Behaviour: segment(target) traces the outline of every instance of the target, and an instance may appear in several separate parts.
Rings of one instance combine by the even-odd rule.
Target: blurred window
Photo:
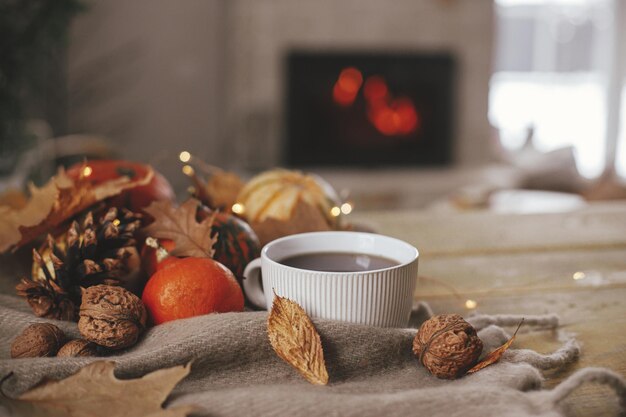
[[[626,178],[626,83],[621,90],[621,99],[622,107],[621,105],[620,123],[617,148],[616,163],[616,170],[618,175],[623,178]]]
[[[496,0],[497,25],[494,73],[490,81],[489,117],[492,124],[499,129],[502,145],[509,149],[516,149],[522,145],[529,128],[534,129],[534,143],[541,150],[546,151],[565,146],[574,146],[579,172],[586,177],[595,177],[602,173],[606,159],[608,85],[614,58],[612,54],[614,0]]]

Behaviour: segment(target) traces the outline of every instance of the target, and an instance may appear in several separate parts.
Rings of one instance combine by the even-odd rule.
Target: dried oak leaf
[[[156,201],[143,210],[155,219],[153,223],[143,229],[146,234],[152,237],[160,239],[171,239],[176,247],[170,251],[170,255],[185,257],[201,257],[212,258],[214,254],[213,246],[217,241],[217,234],[212,235],[212,225],[217,211],[199,223],[196,219],[197,209],[200,202],[195,199],[189,199],[179,207],[175,207],[170,201]]]
[[[467,371],[467,374],[478,372],[486,367],[499,361],[502,356],[509,348],[514,341],[517,333],[522,324],[524,320],[522,319],[514,333],[512,337],[505,343],[501,346],[496,349],[486,356],[483,360],[478,363],[473,367]]]
[[[26,206],[28,199],[24,192],[22,190],[11,187],[0,193],[0,206],[7,206],[13,209],[19,210]]]
[[[160,407],[174,387],[190,373],[190,364],[157,370],[137,379],[125,380],[117,379],[114,374],[115,363],[108,361],[97,361],[82,368],[75,374],[59,381],[46,380],[13,400],[5,397],[0,398],[16,415],[25,416],[50,417],[68,416],[73,417],[145,416],[156,417],[170,417],[186,416],[198,409],[189,405],[164,409]]]
[[[262,221],[258,222],[251,222],[250,225],[253,229],[259,238],[261,245],[264,245],[271,241],[284,236],[301,233],[319,231],[328,231],[332,229],[319,209],[299,198],[293,208],[289,219],[285,220],[277,219],[269,217]]]
[[[296,303],[288,299],[276,295],[268,319],[268,334],[270,342],[275,352],[284,360],[295,368],[311,383],[317,385],[326,385],[329,379],[325,363],[320,337],[313,324],[303,309]]]
[[[228,212],[232,211],[232,206],[236,203],[238,194],[244,186],[244,183],[238,175],[234,173],[216,169],[211,174],[208,180],[204,183],[194,172],[189,175],[195,187],[195,196],[205,204],[214,209],[218,209]]]
[[[48,214],[52,211],[54,204],[59,194],[61,189],[71,188],[73,184],[72,180],[61,170],[57,175],[49,180],[43,187],[39,188],[29,185],[31,197],[27,204],[19,210],[15,210],[8,206],[4,206],[0,207],[0,252],[4,252],[21,240],[22,236],[20,231],[20,227],[28,228],[34,227],[44,220]]]
[[[42,234],[48,232],[69,218],[98,202],[118,194],[123,191],[148,184],[155,175],[151,168],[145,176],[135,180],[125,176],[95,185],[84,179],[75,181],[68,177],[63,169],[59,169],[58,173],[53,177],[42,187],[38,188],[33,185],[29,186],[31,197],[26,206],[18,210],[5,206],[0,206],[0,253],[12,248],[17,248],[28,243]]]

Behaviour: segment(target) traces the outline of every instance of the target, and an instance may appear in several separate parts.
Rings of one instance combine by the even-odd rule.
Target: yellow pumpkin
[[[282,169],[274,169],[260,174],[250,180],[239,193],[237,200],[242,216],[248,221],[259,236],[263,243],[286,234],[297,233],[319,230],[329,230],[336,227],[338,218],[331,213],[331,209],[336,206],[336,196],[330,186],[318,177],[304,174],[300,172]]]

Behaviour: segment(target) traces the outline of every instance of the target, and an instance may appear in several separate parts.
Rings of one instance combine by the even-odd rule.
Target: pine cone
[[[26,298],[29,304],[36,316],[59,320],[76,321],[77,317],[77,309],[75,305],[61,289],[55,290],[47,285],[47,281],[42,283],[23,278],[20,284],[16,285],[17,294]]]
[[[99,221],[95,222],[91,211],[85,215],[80,226],[77,221],[73,221],[66,232],[57,238],[48,235],[46,243],[40,250],[33,250],[33,262],[32,279],[23,278],[16,288],[19,295],[24,296],[36,315],[42,317],[76,321],[81,300],[81,289],[100,284],[119,285],[120,279],[129,272],[126,260],[136,249],[135,233],[141,226],[141,215],[124,209],[120,211],[112,206]]]

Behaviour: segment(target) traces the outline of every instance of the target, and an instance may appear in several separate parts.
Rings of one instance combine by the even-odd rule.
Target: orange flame
[[[344,106],[348,106],[352,104],[356,98],[363,81],[362,73],[357,68],[349,67],[342,70],[333,89],[333,97],[336,103]]]
[[[353,104],[363,84],[363,94],[368,106],[368,118],[375,128],[381,133],[388,136],[396,136],[407,135],[416,131],[420,124],[420,117],[411,98],[405,97],[392,98],[386,82],[383,77],[376,75],[368,77],[364,84],[362,73],[354,67],[349,67],[342,70],[333,88],[333,98],[336,103],[342,106],[349,106]]]

